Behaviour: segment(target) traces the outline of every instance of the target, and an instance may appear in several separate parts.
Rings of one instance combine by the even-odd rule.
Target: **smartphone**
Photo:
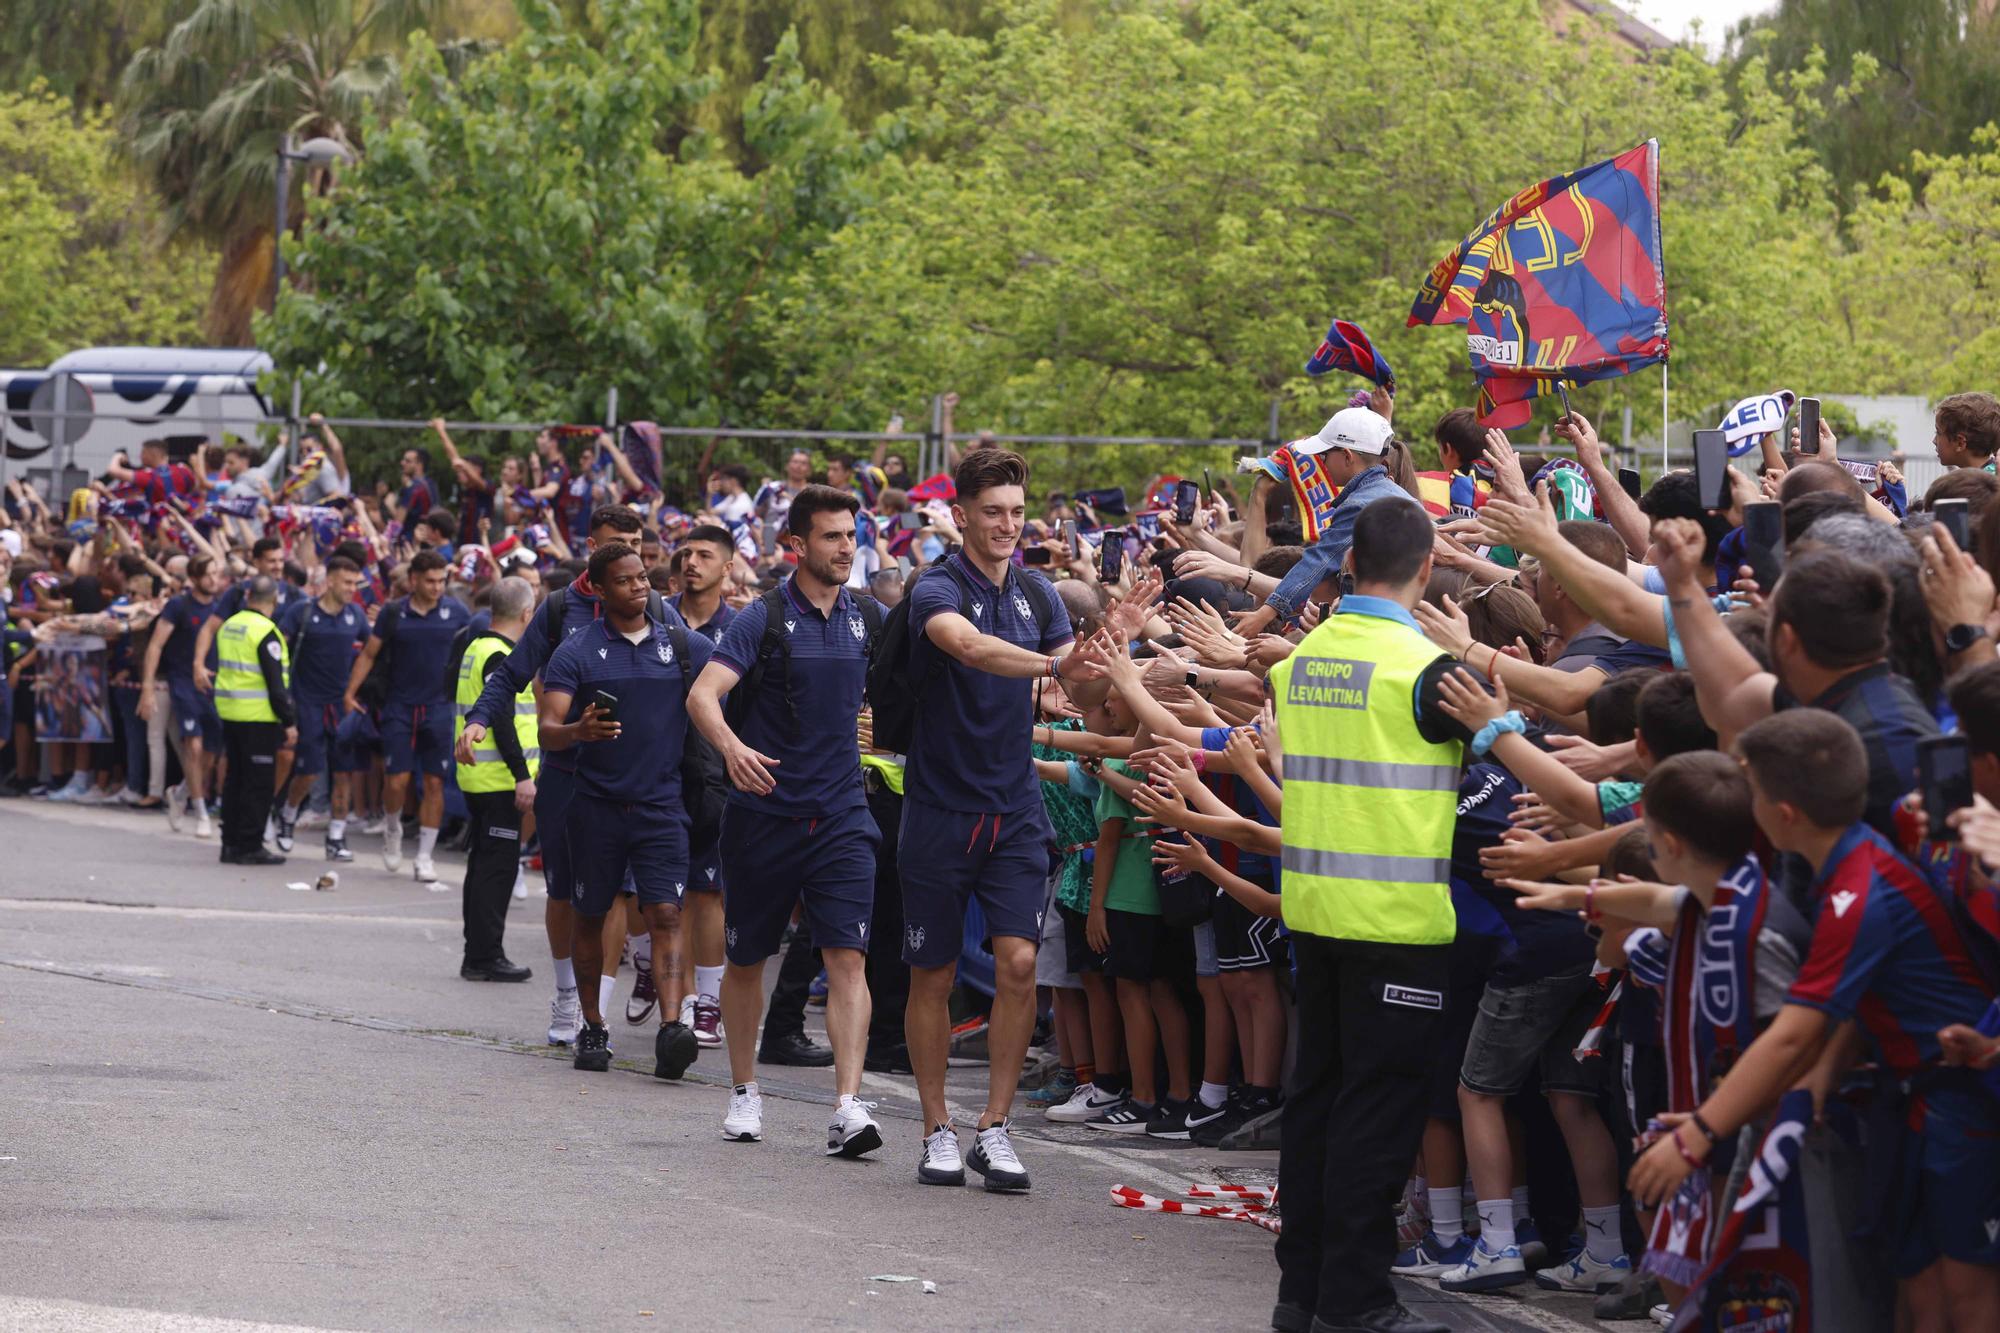
[[[1566,384],[1558,379],[1555,386],[1563,407],[1563,415],[1566,420],[1572,415],[1572,407],[1566,389]]]
[[[1932,511],[1938,524],[1948,530],[1959,551],[1968,552],[1972,550],[1972,539],[1970,531],[1969,500],[1960,499],[1940,499],[1933,504]]]
[[[1949,840],[1952,836],[1946,821],[1952,812],[1972,805],[1973,791],[1968,740],[1963,735],[1926,738],[1917,743],[1920,787],[1928,825],[1928,836],[1933,840]]]
[[[1821,404],[1818,398],[1801,398],[1799,402],[1800,453],[1806,455],[1817,455],[1820,451],[1819,437],[1821,414]]]
[[[1104,532],[1100,552],[1099,578],[1101,583],[1108,584],[1115,583],[1121,577],[1124,557],[1124,534],[1122,530],[1113,529]]]
[[[897,527],[898,531],[916,532],[925,526],[923,516],[914,511],[906,511],[897,515]]]
[[[1744,527],[1747,561],[1761,591],[1768,595],[1775,586],[1782,569],[1784,553],[1782,506],[1774,502],[1758,502],[1744,506]]]
[[[1618,479],[1621,489],[1632,499],[1636,501],[1641,497],[1642,479],[1638,468],[1621,467],[1618,471]]]
[[[1203,501],[1205,505],[1213,505],[1214,491],[1211,470],[1205,467],[1203,471],[1204,480],[1203,487]]]
[[[600,688],[593,691],[590,701],[596,708],[600,716],[611,721],[617,721],[618,697]]]
[[[1077,525],[1075,519],[1065,519],[1062,523],[1062,536],[1071,560],[1077,559],[1080,553],[1080,549]]]
[[[1726,432],[1719,430],[1698,430],[1693,433],[1694,456],[1699,505],[1705,510],[1720,511],[1730,507],[1731,491],[1728,474],[1729,458]]]
[[[1023,549],[1023,563],[1028,566],[1046,566],[1054,563],[1054,553],[1045,547],[1037,546],[1033,546]]]
[[[1194,482],[1184,480],[1177,483],[1175,497],[1175,519],[1177,523],[1184,526],[1192,523],[1200,493]]]

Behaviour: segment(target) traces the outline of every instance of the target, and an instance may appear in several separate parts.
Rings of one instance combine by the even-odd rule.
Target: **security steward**
[[[216,637],[219,667],[214,679],[214,704],[223,727],[228,766],[222,792],[220,862],[258,866],[282,864],[286,858],[263,847],[263,833],[274,801],[277,752],[296,744],[296,708],[289,689],[289,650],[273,619],[277,602],[277,582],[266,574],[250,578],[242,608],[223,624]]]
[[[1430,1051],[1442,1030],[1448,950],[1456,930],[1448,870],[1467,732],[1439,706],[1439,682],[1454,663],[1424,638],[1411,614],[1432,572],[1433,523],[1418,503],[1372,504],[1360,515],[1346,563],[1354,588],[1269,676],[1283,776],[1283,914],[1297,962],[1298,1059],[1283,1114],[1279,1188],[1286,1222],[1275,1252],[1282,1272],[1272,1328],[1299,1332],[1446,1333],[1446,1326],[1414,1315],[1397,1301],[1388,1272],[1395,1252],[1394,1207],[1420,1143]]]
[[[518,871],[523,817],[533,810],[540,756],[535,692],[532,684],[514,695],[512,725],[498,727],[470,746],[471,759],[457,762],[457,781],[468,807],[471,840],[463,889],[465,951],[460,977],[474,981],[519,982],[529,980],[533,971],[506,958],[503,938],[510,896]],[[464,735],[466,715],[480,697],[488,677],[501,670],[534,609],[534,588],[522,578],[510,576],[495,583],[490,599],[491,627],[473,638],[461,658],[456,686],[454,745]]]

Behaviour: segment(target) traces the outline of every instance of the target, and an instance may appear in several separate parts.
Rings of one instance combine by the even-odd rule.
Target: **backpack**
[[[690,820],[689,847],[691,864],[706,855],[719,841],[722,817],[730,783],[720,754],[689,720],[686,724],[680,768],[684,804]],[[680,624],[664,625],[681,669],[684,703],[693,681],[687,629]]]
[[[772,659],[784,652],[782,626],[785,613],[785,594],[782,586],[766,592],[759,597],[765,612],[766,622],[754,662],[724,700],[725,718],[732,730],[740,732],[748,718],[752,702],[762,688]],[[885,611],[873,597],[856,595],[855,600],[866,627],[866,655],[871,679],[877,650],[885,630]],[[798,711],[790,690],[790,670],[786,675],[786,703],[789,716],[796,723]]]
[[[914,593],[924,580],[938,575],[949,576],[957,587],[959,612],[964,615],[969,589],[950,565],[939,565],[924,574],[886,618],[868,670],[867,691],[873,715],[873,735],[876,748],[907,755],[913,738],[915,716],[922,694],[942,665],[942,652],[935,656],[919,681],[912,666],[913,646],[909,620]],[[1024,586],[1034,610],[1038,633],[1043,635],[1055,612],[1053,591],[1042,579],[1017,576],[1010,570],[1007,578]]]
[[[407,599],[398,599],[384,604],[378,612],[374,630],[382,641],[369,672],[356,692],[357,700],[370,709],[379,709],[386,701],[389,681],[393,670],[394,634]],[[450,693],[455,697],[455,679]]]
[[[570,585],[566,584],[548,593],[537,613],[546,617],[545,636],[551,652],[563,641],[562,627],[567,593]],[[667,606],[665,600],[656,589],[648,593],[647,615],[650,620],[663,624],[667,622]]]

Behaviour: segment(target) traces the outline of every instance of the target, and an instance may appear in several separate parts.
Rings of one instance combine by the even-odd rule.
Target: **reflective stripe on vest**
[[[497,654],[509,653],[513,646],[505,637],[487,632],[470,642],[460,662],[454,710],[454,744],[464,733],[467,716],[484,689],[487,663]],[[477,793],[511,791],[516,782],[495,739],[492,727],[485,738],[473,746],[474,763],[456,765],[460,791]],[[538,775],[540,753],[536,707],[531,687],[515,695],[513,723],[531,779]]]
[[[1441,654],[1416,631],[1400,621],[1358,613],[1331,616],[1269,673],[1284,758],[1286,797],[1282,818],[1282,917],[1290,930],[1331,938],[1403,944],[1449,944],[1457,928],[1449,894],[1450,858],[1463,756],[1462,744],[1427,742],[1416,729],[1416,687],[1424,672]]]
[[[215,640],[218,660],[213,693],[218,718],[226,722],[278,722],[278,717],[270,702],[259,657],[267,640],[274,637],[279,647],[281,678],[289,681],[289,647],[273,622],[265,614],[245,608],[229,618],[218,632]]]

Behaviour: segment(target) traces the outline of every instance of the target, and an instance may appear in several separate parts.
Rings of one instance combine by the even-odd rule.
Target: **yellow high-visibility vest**
[[[262,613],[246,608],[227,619],[215,638],[219,666],[214,679],[214,698],[217,715],[225,722],[278,722],[278,717],[272,706],[258,657],[266,640],[276,636],[283,677],[289,686],[289,647],[273,621]]]
[[[1416,688],[1423,673],[1441,653],[1408,623],[1354,611],[1330,616],[1269,672],[1284,765],[1282,911],[1288,929],[1329,938],[1403,944],[1449,944],[1455,936],[1455,913],[1450,901],[1449,868],[1463,755],[1461,742],[1431,743],[1418,732],[1415,714]]]
[[[454,744],[464,732],[467,714],[478,701],[484,685],[486,663],[495,655],[511,651],[513,644],[502,636],[488,632],[473,640],[461,658],[456,688]],[[457,764],[457,783],[462,792],[493,792],[513,790],[515,782],[489,727],[487,736],[473,747],[474,764]],[[536,705],[531,687],[521,690],[514,698],[512,721],[523,752],[531,779],[538,775],[540,755]]]

